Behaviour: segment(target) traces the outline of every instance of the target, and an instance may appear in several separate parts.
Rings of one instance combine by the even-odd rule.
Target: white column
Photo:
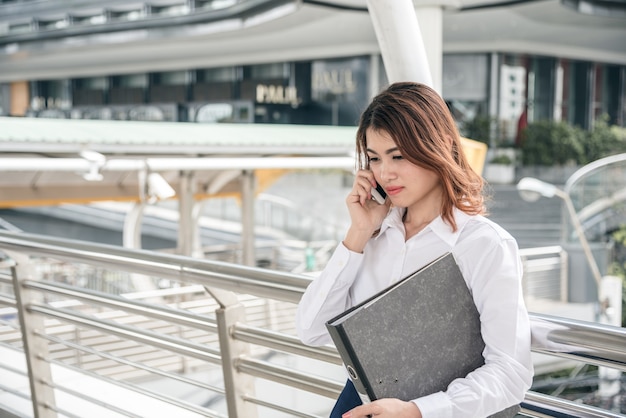
[[[372,54],[370,57],[370,68],[369,72],[370,76],[368,89],[369,93],[368,100],[370,100],[376,96],[380,91],[382,86],[380,84],[379,86],[380,72],[381,67],[380,64],[379,54]]]
[[[601,285],[599,291],[599,299],[601,306],[600,322],[606,324],[618,327],[622,327],[622,279],[614,276],[604,276],[601,281]],[[598,369],[599,381],[598,394],[604,398],[610,398],[616,395],[620,392],[621,384],[621,371],[615,368],[600,366]]]
[[[424,41],[417,19],[415,9],[411,0],[367,0],[368,9],[378,41],[389,82],[406,81],[414,81],[423,83],[434,87]]]
[[[442,92],[442,72],[443,50],[443,10],[441,6],[436,4],[426,6],[416,5],[415,10],[422,36],[432,81],[432,87],[441,94]]]
[[[141,227],[145,205],[144,201],[133,203],[133,206],[127,214],[126,214],[123,227],[123,245],[125,248],[136,249],[142,249],[141,232]]]
[[[244,170],[241,175],[242,217],[242,242],[243,260],[242,264],[250,266],[255,266],[256,262],[255,247],[254,208],[256,175],[253,170]]]
[[[177,248],[177,253],[182,255],[191,256],[193,252],[192,246],[194,233],[193,211],[195,187],[194,176],[194,172],[180,172],[180,177],[178,194],[179,198],[179,222]]]
[[[142,249],[141,230],[143,216],[146,205],[144,200],[143,200],[134,204],[130,211],[126,214],[123,229],[123,247],[131,249]],[[149,291],[155,289],[154,283],[150,277],[146,275],[134,273],[130,273],[130,278],[136,291]]]

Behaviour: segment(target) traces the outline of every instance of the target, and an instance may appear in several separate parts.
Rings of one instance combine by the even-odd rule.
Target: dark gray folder
[[[326,326],[358,392],[372,400],[392,397],[406,401],[444,390],[456,378],[463,377],[485,363],[482,354],[485,345],[481,335],[479,315],[467,286],[452,254],[446,253],[414,273],[327,322]],[[495,415],[499,417],[513,417],[520,407],[516,405]]]

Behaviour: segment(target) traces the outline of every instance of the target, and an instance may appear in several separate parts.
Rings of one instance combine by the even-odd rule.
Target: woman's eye
[[[371,162],[375,162],[379,161],[379,158],[374,156],[368,156],[368,161]]]
[[[395,160],[399,160],[403,159],[403,156],[401,155],[394,155],[392,158]]]

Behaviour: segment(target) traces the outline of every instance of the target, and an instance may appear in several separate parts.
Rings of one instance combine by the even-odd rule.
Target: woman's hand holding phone
[[[356,175],[353,188],[346,200],[351,220],[351,225],[347,233],[344,241],[344,245],[351,250],[357,252],[361,252],[367,242],[379,228],[388,212],[391,205],[390,201],[382,197],[387,195],[382,188],[376,192],[376,184],[373,174],[370,170],[359,170]],[[375,199],[377,195],[383,203],[379,203]]]

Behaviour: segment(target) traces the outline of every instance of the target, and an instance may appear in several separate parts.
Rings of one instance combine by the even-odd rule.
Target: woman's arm
[[[299,338],[306,344],[313,345],[324,345],[332,342],[325,325],[328,320],[341,313],[351,306],[350,288],[354,281],[363,259],[363,254],[351,252],[341,243],[337,248],[321,274],[311,282],[304,294],[298,306],[296,316],[296,327]]]
[[[472,416],[485,417],[521,402],[532,381],[533,369],[530,351],[530,328],[528,314],[523,300],[521,283],[522,268],[516,242],[511,238],[492,239],[485,237],[478,242],[473,242],[466,249],[458,248],[459,253],[455,255],[472,292],[474,300],[480,314],[482,336],[486,345],[484,350],[485,364],[461,379],[454,380],[445,392],[440,392],[414,401],[422,412],[423,416],[460,417]]]
[[[306,344],[319,345],[331,343],[331,339],[325,327],[326,321],[341,313],[353,305],[350,296],[350,288],[353,284],[363,260],[363,252],[368,242],[374,233],[378,229],[389,211],[390,202],[380,205],[372,200],[370,191],[375,182],[372,172],[368,170],[359,170],[356,175],[352,190],[346,198],[346,204],[348,208],[351,220],[351,224],[342,243],[338,246],[321,275],[309,285],[298,306],[296,317],[296,326],[299,338]]]

